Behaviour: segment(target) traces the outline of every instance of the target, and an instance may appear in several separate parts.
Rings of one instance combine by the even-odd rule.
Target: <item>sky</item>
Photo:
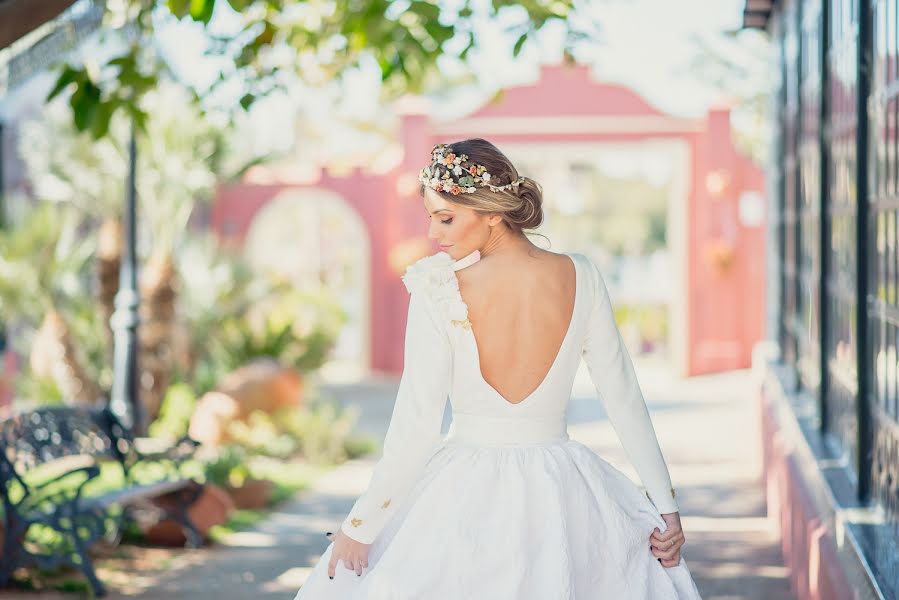
[[[594,11],[604,25],[605,43],[594,48],[596,75],[627,84],[644,94],[649,101],[666,111],[693,116],[702,114],[710,102],[717,100],[721,94],[704,84],[690,64],[696,47],[690,41],[691,36],[713,36],[722,31],[736,29],[742,25],[743,0],[631,0],[593,3]]]

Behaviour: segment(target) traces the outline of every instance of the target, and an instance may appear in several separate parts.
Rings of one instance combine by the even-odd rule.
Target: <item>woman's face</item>
[[[425,187],[424,196],[424,204],[430,223],[427,237],[437,242],[441,251],[445,251],[455,260],[463,258],[482,247],[489,237],[491,221],[498,219],[476,211],[470,207],[462,205],[446,200],[437,192]]]

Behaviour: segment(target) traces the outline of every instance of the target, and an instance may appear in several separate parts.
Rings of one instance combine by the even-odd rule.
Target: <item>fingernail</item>
[[[332,535],[333,532],[326,532],[325,534],[326,536],[331,535]]]
[[[334,576],[329,576],[329,579],[333,580],[334,578]]]

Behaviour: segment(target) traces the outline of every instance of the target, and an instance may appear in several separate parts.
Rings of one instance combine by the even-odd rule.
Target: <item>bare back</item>
[[[456,271],[461,295],[468,307],[469,318],[476,343],[482,379],[510,404],[516,404],[526,399],[545,379],[558,354],[572,322],[576,290],[576,267],[569,256],[536,249],[527,255],[487,257],[468,267]]]

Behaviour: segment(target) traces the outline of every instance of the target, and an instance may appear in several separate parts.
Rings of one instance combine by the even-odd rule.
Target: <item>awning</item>
[[[58,16],[73,4],[76,0],[0,0],[0,49],[5,48],[25,35]]]
[[[105,7],[105,0],[0,0],[0,98],[34,74],[43,71],[101,25]]]

